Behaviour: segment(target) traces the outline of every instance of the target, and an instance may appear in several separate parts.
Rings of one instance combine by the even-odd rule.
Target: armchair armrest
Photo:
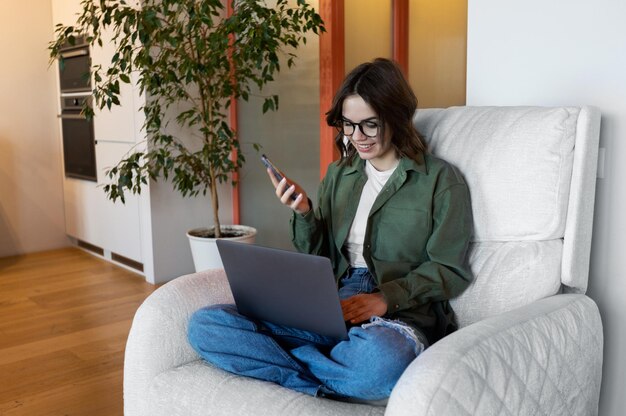
[[[209,270],[180,277],[159,288],[146,299],[136,312],[126,345],[124,367],[124,398],[125,414],[148,414],[146,401],[149,396],[148,391],[152,381],[156,376],[165,371],[199,359],[197,355],[187,342],[187,327],[189,319],[195,311],[210,304],[233,303],[232,295],[223,270]]]
[[[389,416],[408,415],[526,415],[597,415],[602,367],[603,341],[602,325],[597,305],[583,294],[562,294],[539,300],[515,310],[476,323],[461,329],[430,347],[409,366],[392,392],[386,412]]]

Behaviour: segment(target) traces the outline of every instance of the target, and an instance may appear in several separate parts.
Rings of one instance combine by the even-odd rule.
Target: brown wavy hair
[[[396,62],[384,58],[378,58],[372,61],[364,63],[356,67],[348,74],[334,97],[331,109],[326,114],[327,125],[335,127],[342,121],[342,109],[344,100],[349,96],[357,94],[376,112],[381,124],[380,137],[385,138],[385,131],[388,127],[392,133],[390,138],[391,144],[399,156],[414,159],[427,152],[427,147],[423,139],[414,127],[412,119],[417,108],[417,98]],[[350,142],[344,143],[343,135],[339,132],[335,138],[335,144],[341,156],[340,164],[352,164],[357,154],[356,150]]]

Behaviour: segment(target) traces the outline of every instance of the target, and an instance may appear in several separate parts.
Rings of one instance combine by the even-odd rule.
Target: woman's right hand
[[[275,192],[277,197],[284,205],[288,206],[297,213],[303,215],[310,211],[311,208],[305,191],[298,185],[294,182],[289,180],[283,175],[283,179],[279,181],[275,178],[270,169],[267,169],[267,173],[275,188]],[[291,196],[295,193],[299,193],[295,200],[291,200]],[[293,185],[288,186],[289,182]]]

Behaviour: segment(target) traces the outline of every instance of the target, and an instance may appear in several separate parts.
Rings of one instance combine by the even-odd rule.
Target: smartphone
[[[262,153],[261,160],[266,167],[266,168],[270,169],[271,172],[276,179],[280,182],[284,177],[281,173],[275,166],[266,156],[267,155],[263,154]],[[295,200],[299,195],[298,193],[293,193],[290,198],[291,200]]]

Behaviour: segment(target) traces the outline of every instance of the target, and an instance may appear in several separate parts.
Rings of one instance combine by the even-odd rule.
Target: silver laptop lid
[[[309,331],[343,340],[348,338],[331,264],[328,258],[218,239],[217,245],[236,305],[240,313],[249,317]]]

